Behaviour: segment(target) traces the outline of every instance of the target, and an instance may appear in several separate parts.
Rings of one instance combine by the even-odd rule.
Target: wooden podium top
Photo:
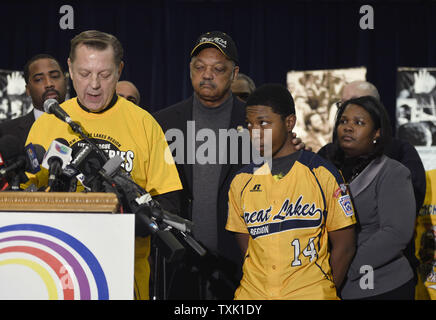
[[[0,211],[12,211],[61,212],[91,212],[114,213],[118,212],[119,204],[117,197],[114,193],[86,193],[64,192],[0,192]]]

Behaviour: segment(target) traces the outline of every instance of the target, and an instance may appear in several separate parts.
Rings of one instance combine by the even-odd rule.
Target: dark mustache
[[[216,87],[216,86],[212,81],[208,80],[204,80],[200,82],[200,86],[206,85],[210,86],[215,89]]]
[[[50,89],[46,91],[45,91],[42,96],[44,101],[45,99],[46,101],[46,96],[50,94],[51,93],[56,93],[59,98],[60,94],[59,91],[58,91],[54,89]]]

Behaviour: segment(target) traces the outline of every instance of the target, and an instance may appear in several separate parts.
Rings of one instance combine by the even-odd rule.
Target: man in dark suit
[[[60,103],[64,102],[66,94],[66,77],[58,61],[53,57],[47,54],[39,54],[32,57],[24,66],[24,76],[26,84],[26,94],[32,98],[33,110],[26,115],[4,122],[0,126],[0,136],[13,135],[19,138],[22,147],[24,148],[25,142],[30,129],[34,122],[44,111],[43,104],[46,99],[53,98]]]
[[[237,244],[231,234],[224,229],[227,217],[228,203],[228,189],[233,175],[242,167],[241,144],[240,140],[237,148],[221,148],[227,141],[212,141],[211,134],[219,140],[220,132],[231,129],[240,133],[245,125],[245,111],[243,102],[232,95],[231,86],[239,71],[237,48],[231,37],[222,32],[216,31],[200,35],[191,52],[190,73],[194,93],[190,98],[153,114],[166,134],[169,146],[180,141],[170,136],[172,132],[182,132],[184,150],[173,149],[173,153],[183,186],[181,205],[181,214],[184,218],[191,219],[195,225],[193,235],[208,251],[206,257],[200,259],[194,254],[188,256],[184,265],[180,265],[172,280],[168,298],[193,299],[232,299],[239,278],[230,279],[239,272],[239,263],[241,259]],[[238,163],[231,163],[232,152],[238,152]],[[211,148],[201,154],[208,143]],[[224,153],[228,157],[221,157]]]

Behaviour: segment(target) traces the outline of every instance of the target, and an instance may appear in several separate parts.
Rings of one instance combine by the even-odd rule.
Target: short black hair
[[[294,100],[290,92],[283,85],[274,83],[262,85],[255,90],[248,98],[246,103],[246,107],[256,105],[260,105],[267,106],[272,108],[274,112],[280,115],[284,118],[292,114],[295,114],[295,107]]]
[[[23,67],[24,77],[26,84],[30,83],[29,82],[29,71],[30,65],[34,62],[38,60],[45,59],[49,59],[53,60],[58,64],[60,69],[63,74],[64,72],[61,65],[57,59],[56,59],[52,56],[48,54],[42,53],[44,54],[39,54],[35,55],[29,59]]]
[[[358,98],[354,98],[346,101],[341,105],[337,113],[335,124],[333,131],[333,143],[338,151],[340,149],[337,134],[337,130],[342,115],[346,109],[350,104],[354,104],[360,106],[368,112],[374,124],[374,129],[376,130],[380,129],[380,136],[377,142],[373,153],[371,157],[381,156],[384,152],[386,148],[392,141],[392,131],[388,113],[383,104],[377,99],[372,96],[363,96]],[[342,157],[337,157],[337,161]]]

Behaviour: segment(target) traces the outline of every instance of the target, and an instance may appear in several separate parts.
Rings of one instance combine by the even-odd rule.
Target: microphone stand
[[[96,152],[101,156],[104,161],[107,161],[108,159],[104,152],[98,148],[96,144],[90,140],[79,123],[73,121],[65,111],[60,107],[55,99],[48,99],[44,101],[44,111],[49,114],[52,114],[62,121],[66,123],[71,127],[72,131],[80,135],[85,141],[89,143]],[[55,108],[57,104],[58,108]]]
[[[24,173],[20,172],[18,173],[17,173],[12,177],[10,185],[10,189],[13,191],[22,191],[21,187],[20,189],[20,184],[23,183],[27,182],[28,180],[27,176]]]
[[[166,262],[164,256],[160,254],[159,249],[155,242],[152,238],[151,245],[151,249],[153,256],[153,276],[152,291],[150,294],[151,300],[166,300]],[[159,270],[162,265],[162,276]],[[162,284],[160,289],[159,284]],[[162,277],[162,281],[161,278]]]
[[[159,246],[152,240],[152,246],[154,270],[153,279],[152,291],[150,295],[151,300],[167,300],[167,275],[166,266],[168,262],[164,255],[160,253]],[[167,225],[167,229],[172,230],[181,236],[190,247],[199,255],[203,257],[208,252],[188,233],[184,232],[172,227]]]
[[[101,156],[104,161],[106,161],[109,159],[108,158],[104,152],[91,140],[81,126],[77,123],[73,121],[68,122],[69,125],[73,131],[74,132],[78,134]]]
[[[121,184],[114,178],[100,172],[101,175],[107,184],[111,186],[115,192],[119,188],[118,192],[116,192],[120,202],[126,205],[126,208],[136,215],[134,219],[141,223],[141,227],[145,226],[151,237],[151,255],[154,259],[153,264],[154,267],[153,274],[152,292],[149,293],[152,300],[161,300],[166,299],[166,262],[176,262],[181,260],[185,253],[185,248],[173,234],[169,231],[172,227],[161,221],[157,221],[154,217],[152,220],[152,207],[145,204],[140,205],[137,201],[137,193],[141,194],[144,189],[126,177],[123,176],[122,180],[128,183]],[[159,285],[163,286],[160,289]]]
[[[122,174],[118,175],[124,183],[120,183],[120,181],[108,175],[104,172],[100,171],[99,173],[107,185],[109,185],[116,193],[121,203],[127,204],[128,209],[136,215],[135,220],[139,219],[151,235],[151,252],[154,259],[153,264],[154,268],[153,273],[153,278],[152,291],[150,294],[151,300],[166,299],[167,295],[166,289],[167,285],[166,280],[166,262],[177,262],[185,255],[185,246],[181,244],[177,238],[169,230],[173,230],[179,234],[184,240],[195,252],[201,256],[206,255],[207,251],[181,226],[179,222],[171,219],[171,214],[165,217],[158,215],[158,218],[152,213],[156,208],[151,205],[137,201],[148,193],[141,187],[132,180]],[[163,288],[158,288],[160,283]],[[117,187],[121,188],[117,193]],[[141,194],[139,198],[135,195]]]

